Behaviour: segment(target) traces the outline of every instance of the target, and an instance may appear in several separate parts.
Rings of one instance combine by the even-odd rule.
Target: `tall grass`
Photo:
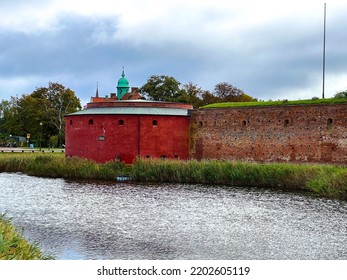
[[[68,158],[61,154],[19,154],[0,154],[0,172],[20,172],[35,176],[50,177],[55,177],[73,179],[113,179],[117,176],[129,172],[129,168],[120,162],[111,162],[104,164],[99,164],[93,161],[79,158]]]
[[[275,188],[285,190],[302,190],[309,191],[322,196],[347,199],[347,168],[329,165],[295,164],[273,163],[268,164],[248,163],[212,160],[208,161],[197,161],[193,160],[184,162],[172,160],[138,160],[134,165],[133,172],[133,176],[136,181],[149,182],[168,182],[183,183],[216,184],[237,186],[266,187]]]
[[[152,159],[148,160],[142,159],[137,160],[133,165],[128,165],[118,162],[112,162],[101,164],[89,160],[78,158],[67,158],[60,154],[0,154],[0,172],[20,172],[35,176],[68,178],[69,179],[113,179],[117,176],[124,175],[130,175],[134,181],[143,182],[157,182],[224,185],[279,188],[286,190],[305,190],[322,196],[343,199],[347,200],[347,167],[329,165],[270,163],[266,164],[211,160],[199,161],[193,160],[185,161]]]
[[[0,214],[0,260],[35,260],[52,259],[52,257],[44,256],[36,244],[31,244],[25,239],[21,235],[15,228],[11,223],[10,219],[6,218],[4,214]]]

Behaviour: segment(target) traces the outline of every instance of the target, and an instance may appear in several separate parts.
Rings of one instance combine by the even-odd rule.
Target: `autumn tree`
[[[222,99],[211,92],[207,90],[206,90],[202,92],[201,98],[202,98],[201,102],[201,106],[204,106],[210,104],[223,102]]]
[[[181,95],[179,101],[193,105],[194,108],[197,108],[201,106],[202,104],[201,95],[202,97],[203,92],[202,88],[198,86],[198,85],[191,82],[190,82],[187,84],[183,85],[183,89],[181,91]]]
[[[226,82],[221,82],[223,83],[219,83],[215,86],[214,95],[216,96],[220,99],[219,102],[246,102],[257,101],[257,99],[252,97],[244,92],[244,91]]]
[[[215,95],[219,97],[225,101],[233,101],[231,100],[236,99],[242,94],[244,94],[244,92],[240,89],[226,82],[222,82],[217,84],[216,83],[214,91]]]

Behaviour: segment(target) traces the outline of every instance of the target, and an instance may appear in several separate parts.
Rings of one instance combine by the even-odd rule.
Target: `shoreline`
[[[43,260],[54,259],[50,256],[44,256],[39,248],[36,243],[32,244],[28,242],[12,224],[10,218],[7,218],[5,214],[0,213],[0,233],[2,240],[0,248],[0,260]]]
[[[347,200],[347,166],[326,164],[266,163],[256,163],[214,160],[205,160],[201,161],[191,160],[186,161],[162,159],[139,159],[132,166],[116,161],[100,164],[86,159],[65,157],[63,153],[0,153],[0,172],[19,172],[29,175],[43,177],[74,179],[113,180],[117,183],[117,177],[130,177],[131,181],[143,183],[173,183],[192,184],[221,185],[243,187],[254,187],[275,189],[289,191],[305,191],[317,196],[336,199]]]

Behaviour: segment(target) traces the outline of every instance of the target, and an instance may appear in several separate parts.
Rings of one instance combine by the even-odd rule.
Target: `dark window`
[[[153,120],[152,123],[153,126],[157,126],[158,125],[158,121],[157,120]]]
[[[120,120],[118,120],[118,125],[122,125],[120,126],[124,125],[124,120],[122,119]]]
[[[287,118],[284,122],[284,126],[287,127],[289,124],[289,120]]]
[[[242,123],[243,126],[246,126],[247,125],[247,121],[245,120],[243,120]]]
[[[93,125],[93,119],[89,119],[88,123],[89,125]]]
[[[70,125],[72,125],[73,121],[71,119],[70,121]]]
[[[328,129],[332,129],[333,125],[333,120],[334,119],[331,118],[327,119],[327,127]]]

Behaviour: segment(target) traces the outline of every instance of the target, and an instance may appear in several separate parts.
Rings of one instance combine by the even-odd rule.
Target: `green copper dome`
[[[129,88],[129,81],[125,78],[124,69],[123,67],[122,76],[118,81],[117,88],[117,96],[118,100],[121,100],[124,95],[128,92]]]
[[[118,84],[117,87],[129,87],[129,82],[125,77],[124,70],[123,68],[122,74],[121,76],[123,77],[118,80]]]

